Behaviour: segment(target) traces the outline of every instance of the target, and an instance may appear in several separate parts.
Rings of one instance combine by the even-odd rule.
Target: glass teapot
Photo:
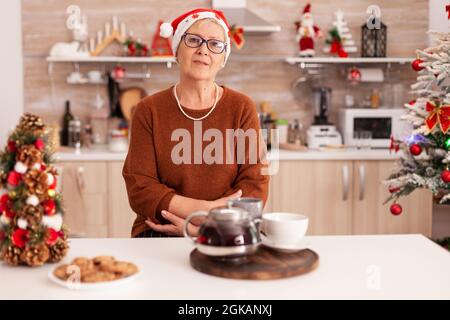
[[[203,211],[198,211],[191,214],[186,220],[184,226],[184,236],[191,240],[199,251],[206,255],[216,257],[236,257],[243,256],[254,253],[261,241],[258,229],[259,219],[253,219],[247,210],[236,207],[224,206],[213,208],[209,212]],[[192,238],[188,233],[188,225],[194,217],[206,217],[206,221],[200,226],[199,233],[197,238]]]

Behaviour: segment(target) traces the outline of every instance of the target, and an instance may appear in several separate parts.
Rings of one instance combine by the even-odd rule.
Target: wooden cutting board
[[[317,253],[309,249],[291,253],[276,251],[265,246],[261,245],[255,253],[244,258],[232,259],[218,259],[212,258],[201,253],[196,249],[190,253],[190,262],[192,267],[198,271],[211,275],[228,278],[238,279],[264,280],[285,278],[300,275],[314,270],[319,265],[319,257]]]

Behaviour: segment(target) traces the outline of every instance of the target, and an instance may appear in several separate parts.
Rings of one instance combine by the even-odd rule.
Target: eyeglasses
[[[184,42],[188,47],[193,48],[197,48],[203,45],[203,43],[206,43],[207,47],[212,53],[217,54],[221,54],[226,48],[226,43],[222,41],[213,39],[206,40],[199,36],[194,34],[186,33],[182,36],[184,38]]]

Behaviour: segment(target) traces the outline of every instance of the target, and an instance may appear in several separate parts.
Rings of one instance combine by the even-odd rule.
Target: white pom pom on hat
[[[173,35],[173,28],[171,24],[172,23],[169,23],[165,22],[161,24],[160,29],[160,36],[164,38],[168,38]]]

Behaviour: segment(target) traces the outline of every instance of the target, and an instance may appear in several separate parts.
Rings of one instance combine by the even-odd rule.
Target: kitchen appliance
[[[184,236],[192,240],[198,251],[208,256],[219,258],[235,258],[245,256],[254,253],[261,242],[261,239],[256,224],[260,220],[254,220],[249,212],[241,208],[226,206],[212,208],[209,212],[203,211],[198,211],[193,213],[186,219],[184,227]],[[190,221],[196,217],[206,217],[206,221],[201,225],[196,239],[192,238],[188,233],[188,226]]]
[[[310,149],[317,149],[326,146],[338,146],[342,144],[342,137],[333,124],[328,121],[327,112],[331,104],[331,88],[324,87],[313,88],[315,116],[313,124],[307,129],[307,144]]]
[[[406,121],[401,121],[401,116],[406,114],[405,109],[386,109],[382,108],[378,109],[350,108],[352,109],[342,109],[339,113],[339,122],[338,127],[343,134],[345,146],[354,147],[358,145],[357,136],[357,132],[367,131],[371,132],[371,137],[370,146],[376,148],[389,148],[391,135],[397,138],[410,134],[412,130],[411,125]]]

